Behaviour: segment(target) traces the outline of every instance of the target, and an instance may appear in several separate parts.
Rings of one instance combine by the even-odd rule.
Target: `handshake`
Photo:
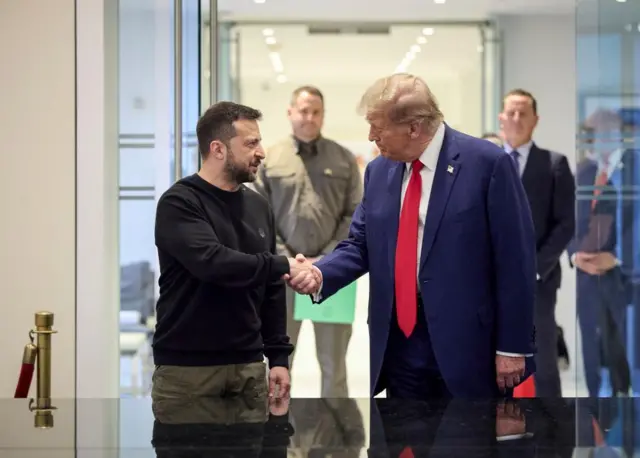
[[[289,258],[290,272],[282,277],[293,290],[300,294],[314,294],[319,291],[323,281],[321,271],[312,264],[312,260],[305,258],[303,254],[299,254],[294,258]]]

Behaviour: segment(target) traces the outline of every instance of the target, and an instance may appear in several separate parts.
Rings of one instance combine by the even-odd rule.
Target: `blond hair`
[[[359,113],[369,118],[378,115],[385,115],[392,123],[401,124],[416,122],[422,123],[428,132],[432,133],[436,130],[444,118],[436,99],[425,82],[419,77],[405,73],[399,73],[376,80],[366,91],[361,98],[358,108]]]

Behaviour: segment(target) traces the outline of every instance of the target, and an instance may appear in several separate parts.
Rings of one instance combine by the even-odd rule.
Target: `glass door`
[[[157,200],[170,185],[184,176],[197,172],[199,164],[195,128],[201,109],[201,43],[203,18],[201,1],[163,0],[119,0],[119,139],[120,285],[120,383],[122,396],[145,396],[149,390],[152,364],[150,344],[155,322],[155,305],[157,297],[158,262],[154,241],[154,223]]]

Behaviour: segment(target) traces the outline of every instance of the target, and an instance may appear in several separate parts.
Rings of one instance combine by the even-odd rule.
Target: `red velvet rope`
[[[22,363],[14,398],[27,398],[28,396],[32,381],[36,359],[37,359],[37,347],[32,343],[25,345],[23,356]]]
[[[23,363],[21,367],[20,373],[17,384],[15,393],[14,398],[27,398],[29,393],[30,388],[32,381],[34,370],[34,363]]]

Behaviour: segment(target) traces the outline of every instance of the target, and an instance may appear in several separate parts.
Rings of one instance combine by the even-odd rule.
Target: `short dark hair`
[[[221,101],[208,108],[198,121],[196,129],[199,152],[203,160],[208,156],[211,141],[218,140],[228,146],[230,139],[237,135],[233,123],[239,120],[261,120],[262,114],[259,110],[243,105],[227,101]]]
[[[532,103],[532,108],[535,115],[539,114],[538,113],[538,107],[536,98],[534,97],[532,93],[521,88],[517,88],[510,91],[504,96],[503,101],[503,109],[504,107],[504,103],[509,96],[522,96],[526,97],[530,99]]]
[[[324,97],[322,92],[315,86],[306,85],[297,88],[293,91],[291,99],[291,105],[294,105],[297,99],[301,93],[306,92],[312,95],[320,98],[324,105]]]

